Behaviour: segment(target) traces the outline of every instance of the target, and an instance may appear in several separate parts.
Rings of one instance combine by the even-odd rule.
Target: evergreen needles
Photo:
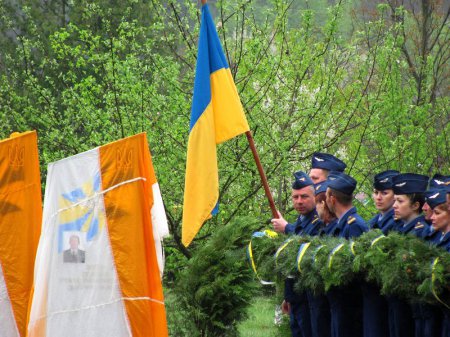
[[[275,240],[264,237],[259,240],[258,246],[254,247],[254,253],[258,258],[258,269],[264,272],[264,277],[274,280],[278,278],[294,277],[296,281],[296,290],[301,291],[308,289],[317,294],[328,290],[332,287],[341,287],[360,277],[379,286],[382,294],[399,296],[412,302],[418,302],[439,303],[450,307],[449,285],[450,275],[450,256],[447,252],[411,235],[403,235],[393,232],[386,236],[379,230],[372,230],[351,241],[335,237],[280,236]],[[273,245],[278,244],[278,249]]]

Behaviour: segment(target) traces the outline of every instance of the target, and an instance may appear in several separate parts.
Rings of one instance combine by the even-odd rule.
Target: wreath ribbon
[[[247,249],[247,253],[248,259],[249,259],[253,270],[260,283],[264,285],[270,285],[275,284],[275,282],[267,281],[263,280],[260,276],[257,271],[256,264],[254,260],[252,245],[252,240],[255,238],[269,237],[268,238],[272,239],[278,236],[279,235],[275,232],[271,230],[265,230],[262,232],[254,232],[250,241]]]
[[[302,244],[301,245],[298,252],[297,257],[297,268],[300,273],[301,271],[301,262],[305,254],[311,243],[310,242],[306,242]]]
[[[435,258],[432,264],[431,286],[431,289],[432,293],[438,302],[442,304],[448,309],[450,309],[450,306],[440,299],[436,291],[435,286],[436,277],[435,272],[436,267],[439,261],[439,257],[438,257],[436,258]]]
[[[371,247],[375,245],[378,241],[384,238],[386,238],[386,236],[385,235],[381,235],[377,237],[373,240],[372,239],[371,246]]]
[[[343,248],[344,244],[345,243],[341,243],[332,250],[329,256],[328,261],[328,269],[331,269],[332,265],[332,263],[334,256],[337,252]]]

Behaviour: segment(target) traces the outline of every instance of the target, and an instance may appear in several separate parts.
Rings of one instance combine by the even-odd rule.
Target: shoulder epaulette
[[[350,224],[354,222],[355,220],[356,222],[356,218],[349,216],[351,217],[348,217],[347,225],[348,224]]]
[[[418,229],[425,227],[423,226],[425,225],[419,222],[415,225],[415,227],[413,228]]]

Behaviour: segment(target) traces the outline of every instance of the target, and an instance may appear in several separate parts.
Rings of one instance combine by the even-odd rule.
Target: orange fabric
[[[122,185],[105,193],[104,198],[108,231],[120,286],[128,318],[133,336],[158,337],[168,336],[164,303],[158,303],[164,301],[153,237],[151,218],[151,208],[153,204],[152,185],[156,180],[149,152],[145,134],[140,134],[107,145],[100,148],[100,162],[102,177],[102,189],[105,190],[120,183],[134,178],[143,177],[146,181],[140,180]]]
[[[20,336],[26,336],[26,325],[29,302],[32,289],[35,256],[40,234],[42,217],[42,204],[36,131],[19,134],[14,134],[10,139],[0,141],[0,262],[2,266],[6,285],[11,303],[16,323]]]

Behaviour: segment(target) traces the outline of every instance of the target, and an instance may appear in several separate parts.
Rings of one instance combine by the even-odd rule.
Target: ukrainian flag
[[[205,221],[209,219],[218,201],[219,191],[216,145],[250,130],[225,56],[207,4],[202,6],[202,13],[194,88],[187,156],[182,227],[182,241],[185,246],[189,245]]]

